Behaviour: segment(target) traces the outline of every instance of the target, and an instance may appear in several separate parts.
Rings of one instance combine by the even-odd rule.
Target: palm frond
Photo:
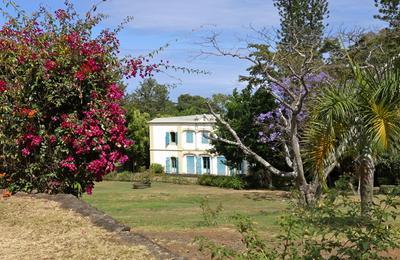
[[[350,126],[354,122],[358,107],[356,93],[350,88],[337,88],[331,87],[322,90],[312,111],[311,119],[305,131],[303,141],[306,148],[305,156],[307,165],[309,170],[323,181],[324,175],[324,169],[328,166],[335,160],[338,147],[348,139]]]

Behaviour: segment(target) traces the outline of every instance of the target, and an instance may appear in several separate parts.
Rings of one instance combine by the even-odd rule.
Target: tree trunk
[[[360,181],[360,188],[361,208],[361,212],[364,217],[368,215],[373,204],[373,195],[374,169],[375,171],[374,162],[371,153],[366,153],[361,156],[360,161],[359,171]]]

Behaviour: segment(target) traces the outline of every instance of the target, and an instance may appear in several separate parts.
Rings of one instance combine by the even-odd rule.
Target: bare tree
[[[319,52],[321,42],[316,41],[306,47],[298,41],[290,46],[290,52],[283,51],[280,45],[273,52],[266,46],[274,46],[274,44],[251,45],[244,55],[241,51],[225,50],[219,46],[216,34],[208,38],[208,50],[202,51],[203,55],[227,56],[248,61],[252,64],[253,72],[252,78],[256,77],[257,86],[268,88],[275,98],[278,107],[274,114],[275,128],[280,134],[279,141],[284,149],[286,163],[293,171],[283,171],[277,168],[261,156],[256,153],[242,142],[241,138],[229,124],[209,106],[209,110],[220,124],[228,130],[233,139],[222,138],[214,134],[210,138],[238,147],[247,155],[251,156],[261,164],[270,172],[277,176],[286,177],[295,179],[296,184],[305,203],[309,204],[314,202],[320,186],[319,178],[315,176],[311,182],[307,182],[302,154],[301,129],[307,109],[309,98],[323,81],[330,81],[320,70],[323,66]],[[323,173],[324,177],[328,176],[337,163],[335,158],[331,158],[331,162]],[[294,33],[293,38],[294,40],[298,34]]]

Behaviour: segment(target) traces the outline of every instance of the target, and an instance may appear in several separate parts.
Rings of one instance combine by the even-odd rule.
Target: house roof
[[[216,122],[214,116],[211,114],[202,114],[200,115],[196,115],[182,116],[174,117],[156,118],[154,119],[149,122],[150,124],[155,123],[214,123]]]

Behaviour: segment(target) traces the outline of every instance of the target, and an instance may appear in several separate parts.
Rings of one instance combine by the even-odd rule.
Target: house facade
[[[237,173],[242,174],[246,173],[246,168],[245,161],[239,169],[233,169],[227,166],[224,156],[210,153],[209,150],[213,148],[208,137],[214,128],[215,122],[215,118],[211,115],[191,115],[186,116],[163,118],[157,118],[149,121],[150,142],[150,164],[154,163],[161,164],[167,174],[187,174],[200,175],[205,174],[227,176]]]

